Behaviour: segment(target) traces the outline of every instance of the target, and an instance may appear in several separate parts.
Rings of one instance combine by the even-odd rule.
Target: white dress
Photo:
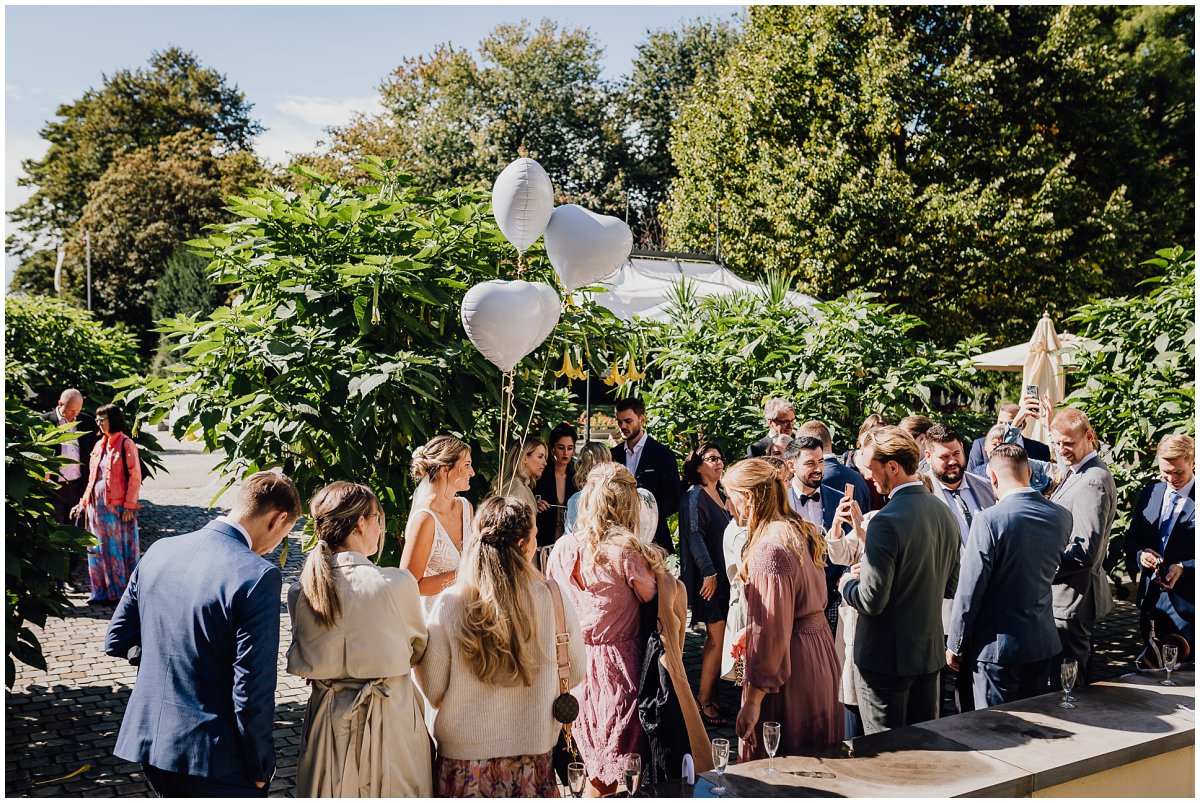
[[[414,514],[423,511],[429,514],[434,521],[435,535],[422,579],[458,569],[462,559],[462,552],[457,548],[434,512],[426,506],[413,511]],[[462,545],[464,551],[473,536],[469,505],[462,498],[457,498],[462,513]],[[422,605],[427,616],[437,599],[436,595],[422,595]]]

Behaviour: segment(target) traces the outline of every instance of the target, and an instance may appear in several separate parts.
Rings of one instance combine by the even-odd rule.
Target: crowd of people
[[[677,776],[685,753],[700,772],[713,766],[706,728],[735,722],[741,762],[767,757],[763,725],[778,729],[780,755],[819,754],[853,738],[938,717],[941,679],[955,685],[958,711],[999,705],[1055,689],[1064,663],[1087,684],[1094,626],[1113,606],[1103,565],[1118,499],[1095,432],[1083,412],[1027,397],[1001,409],[996,428],[969,446],[953,427],[914,414],[891,426],[879,414],[866,418],[851,449],[838,456],[829,427],[816,419],[798,424],[794,406],[776,397],[765,404],[767,435],[730,466],[720,446],[703,442],[682,459],[646,432],[646,408],[634,397],[616,405],[621,444],[583,444],[567,424],[512,447],[478,511],[462,496],[474,475],[469,444],[443,434],[412,452],[413,495],[398,569],[375,565],[386,532],[381,504],[367,486],[337,481],[316,492],[307,509],[318,542],[286,597],[293,628],[286,669],[310,683],[296,793],[303,796],[554,796],[572,774],[585,779],[577,793],[603,797],[627,779],[629,756],[643,757],[649,778]],[[161,540],[136,562],[137,457],[128,455],[119,410],[106,407],[87,471],[62,473],[64,516],[83,510],[115,540],[133,530],[133,551],[101,542],[93,559],[93,593],[119,597],[104,649],[140,665],[115,752],[143,764],[154,790],[165,795],[264,795],[275,767],[272,733],[282,578],[279,567],[260,558],[276,548],[303,513],[295,485],[283,474],[262,471],[245,480],[231,511],[196,533]],[[1168,435],[1156,454],[1163,481],[1146,488],[1136,503],[1124,555],[1137,579],[1144,632],[1177,643],[1185,660],[1194,640],[1194,441]],[[705,634],[696,697],[681,663],[686,611]],[[741,706],[726,711],[715,693],[722,678],[741,684]],[[1053,446],[1023,438],[1023,424],[1036,417],[1049,424]],[[81,399],[67,391],[55,413],[64,424],[78,419]],[[678,511],[678,552],[666,521]],[[667,567],[677,553],[680,579]]]

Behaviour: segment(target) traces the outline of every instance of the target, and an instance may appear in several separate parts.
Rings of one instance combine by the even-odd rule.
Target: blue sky
[[[690,5],[527,6],[95,6],[6,6],[5,15],[5,210],[11,209],[28,197],[28,190],[16,186],[20,160],[44,154],[46,146],[37,133],[59,105],[77,98],[88,88],[101,86],[105,74],[146,65],[151,53],[173,45],[195,53],[202,63],[223,72],[254,103],[253,115],[269,129],[255,145],[260,154],[275,161],[285,160],[287,153],[313,150],[323,128],[346,121],[352,111],[372,109],[380,81],[406,57],[429,52],[440,41],[472,49],[497,23],[550,18],[563,25],[590,29],[604,48],[604,74],[607,79],[625,74],[647,30],[671,27],[695,18],[732,18],[742,7]],[[6,259],[5,291],[12,270]]]

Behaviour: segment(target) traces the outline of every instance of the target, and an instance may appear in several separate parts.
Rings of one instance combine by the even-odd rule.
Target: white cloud
[[[352,98],[331,98],[296,96],[291,96],[276,105],[276,109],[282,114],[297,118],[311,125],[322,128],[347,123],[354,112],[376,113],[382,109],[376,96]]]

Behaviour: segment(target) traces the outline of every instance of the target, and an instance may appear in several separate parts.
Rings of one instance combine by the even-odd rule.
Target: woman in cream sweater
[[[466,554],[456,584],[443,593],[430,614],[428,646],[417,676],[426,697],[437,710],[433,732],[439,749],[435,772],[435,794],[441,797],[553,797],[558,795],[551,757],[561,727],[552,714],[552,705],[560,690],[556,654],[556,616],[551,587],[536,571],[530,561],[536,550],[535,519],[528,504],[513,497],[492,497],[480,505],[474,524],[475,537]],[[584,653],[579,623],[568,601],[563,606],[570,666],[569,684],[572,688],[583,679]]]

